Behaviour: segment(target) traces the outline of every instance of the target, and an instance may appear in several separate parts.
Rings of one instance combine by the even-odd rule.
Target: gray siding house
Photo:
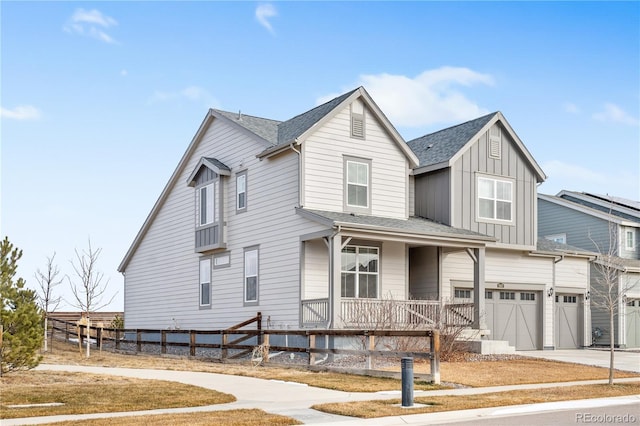
[[[581,301],[588,288],[588,254],[561,244],[538,244],[536,185],[546,177],[500,112],[406,143],[362,86],[288,120],[279,121],[210,109],[119,267],[125,278],[125,314],[127,328],[225,328],[261,313],[271,328],[335,328],[372,327],[380,320],[375,315],[393,303],[391,325],[409,322],[428,327],[443,321],[468,325],[474,336],[502,342],[504,350],[590,345],[589,319]],[[577,335],[559,342],[551,291],[555,288],[581,298]]]
[[[606,283],[603,279],[603,265],[610,265],[611,279],[615,298],[618,302],[614,313],[614,330],[610,330],[608,310],[601,307],[599,303],[592,304],[592,325],[594,329],[595,344],[609,344],[613,335],[615,345],[624,348],[640,348],[640,248],[638,242],[640,235],[640,202],[620,198],[581,192],[562,191],[555,196],[539,194],[539,235],[549,240],[568,244],[598,253],[600,258],[592,264],[590,273],[592,293],[596,298],[606,287]]]

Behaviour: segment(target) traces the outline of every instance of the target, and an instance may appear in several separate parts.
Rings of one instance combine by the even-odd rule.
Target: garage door
[[[529,291],[515,291],[489,290],[485,293],[486,322],[491,331],[491,339],[496,340],[506,340],[518,350],[533,350],[541,348],[541,293]]]
[[[582,331],[580,327],[581,322],[580,320],[579,297],[575,294],[557,294],[555,300],[555,346],[559,349],[570,349],[577,348],[582,346],[582,338],[581,340]]]
[[[636,348],[640,347],[640,299],[631,299],[627,301],[626,312],[626,344],[628,348]]]

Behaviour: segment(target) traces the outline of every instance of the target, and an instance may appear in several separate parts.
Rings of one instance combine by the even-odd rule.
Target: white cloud
[[[105,15],[95,9],[91,10],[77,9],[68,21],[63,28],[66,32],[95,38],[107,43],[115,44],[116,40],[108,34],[105,30],[111,27],[118,25],[117,21],[111,17]]]
[[[570,102],[566,102],[563,104],[563,108],[565,112],[572,114],[578,114],[580,113],[580,109],[579,108],[576,104]]]
[[[638,125],[639,122],[637,117],[633,117],[618,106],[612,103],[604,103],[604,110],[593,114],[592,117],[596,120],[604,122],[609,122],[618,123],[635,126]]]
[[[256,18],[260,24],[273,34],[274,31],[270,22],[269,21],[270,18],[277,16],[277,12],[275,8],[272,4],[260,4],[256,9],[255,14]]]
[[[469,87],[479,84],[490,86],[494,84],[493,77],[487,74],[483,74],[463,67],[445,67],[425,71],[413,78],[401,75],[384,74],[370,75],[361,75],[356,85],[364,86],[394,125],[414,127],[472,119],[488,113],[486,109],[466,97],[457,87]],[[319,99],[318,103],[325,102],[338,95],[328,95]]]
[[[564,189],[578,191],[586,191],[594,193],[610,194],[634,200],[638,199],[640,189],[639,186],[640,178],[636,171],[615,170],[617,171],[608,170],[605,172],[592,170],[582,166],[563,162],[558,160],[551,160],[541,164],[542,169],[544,170],[548,177],[547,181],[540,186],[539,193],[555,194]]]
[[[13,110],[2,108],[0,108],[0,116],[4,118],[12,119],[17,120],[35,120],[39,119],[41,115],[40,111],[36,108],[30,105],[23,105],[15,107]]]
[[[200,101],[209,107],[216,107],[218,104],[217,100],[204,88],[197,86],[189,86],[185,88],[177,91],[155,91],[149,101],[151,103],[162,102],[183,99],[196,102]]]

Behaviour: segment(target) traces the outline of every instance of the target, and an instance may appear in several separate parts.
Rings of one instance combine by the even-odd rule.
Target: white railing
[[[353,328],[374,327],[378,329],[390,328],[388,329],[403,328],[408,326],[432,328],[441,322],[447,325],[469,325],[473,324],[474,307],[473,303],[448,303],[442,304],[438,301],[430,300],[359,299],[345,299],[341,299],[340,312],[340,320],[346,327]],[[302,326],[326,326],[329,321],[329,307],[327,298],[302,300]]]

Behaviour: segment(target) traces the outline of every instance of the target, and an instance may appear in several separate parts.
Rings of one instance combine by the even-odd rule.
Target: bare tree
[[[86,357],[90,357],[90,314],[110,304],[115,297],[115,293],[107,302],[103,302],[108,286],[108,280],[104,281],[104,274],[97,269],[97,263],[102,250],[101,248],[93,250],[90,239],[88,242],[88,250],[84,250],[80,253],[76,248],[75,252],[76,256],[75,263],[72,259],[71,264],[75,274],[75,280],[68,278],[73,295],[76,301],[71,303],[82,311],[87,323]]]
[[[63,278],[58,278],[60,272],[58,266],[54,263],[56,254],[55,251],[52,256],[47,258],[46,268],[44,272],[38,269],[34,275],[39,287],[37,294],[39,303],[44,315],[44,352],[48,352],[48,343],[47,334],[49,313],[56,310],[61,300],[61,296],[54,296],[54,289],[63,282]]]
[[[608,221],[608,233],[604,239],[599,241],[589,233],[589,237],[596,248],[597,258],[592,264],[592,284],[590,288],[591,302],[592,307],[596,310],[605,311],[608,317],[610,342],[609,346],[610,358],[608,383],[613,385],[614,373],[615,343],[615,332],[618,328],[615,323],[616,316],[625,302],[626,293],[633,285],[621,280],[620,275],[625,269],[623,260],[618,255],[617,249],[619,245],[618,234],[618,224],[612,220]],[[609,216],[613,217],[610,209]]]

